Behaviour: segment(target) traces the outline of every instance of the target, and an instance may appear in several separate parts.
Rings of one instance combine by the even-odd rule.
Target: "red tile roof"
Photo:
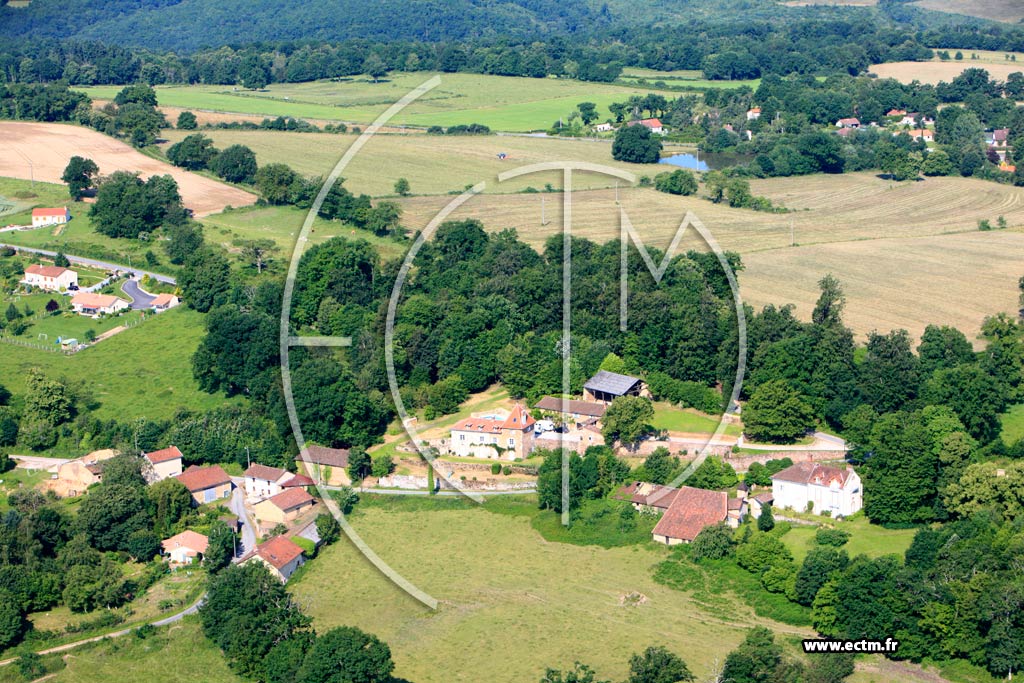
[[[181,474],[175,477],[191,492],[196,492],[201,491],[231,482],[231,480],[227,473],[218,465],[204,467],[192,466],[187,469]]]
[[[1009,134],[1009,128],[1002,128],[1000,129],[995,129],[993,132],[993,141],[1007,141]]]
[[[244,476],[248,478],[258,479],[271,482],[277,482],[283,476],[287,474],[286,470],[257,463],[249,466],[244,472]]]
[[[629,121],[627,125],[640,125],[644,126],[648,128],[659,128],[663,127],[659,119],[655,118],[650,118],[633,121]]]
[[[303,549],[289,539],[282,536],[277,536],[257,546],[253,554],[260,557],[269,564],[280,570],[282,569],[303,553]]]
[[[152,306],[166,306],[171,304],[175,298],[175,295],[168,293],[160,293],[151,303]]]
[[[72,305],[77,305],[89,308],[104,308],[112,306],[119,301],[127,304],[128,302],[122,300],[115,296],[89,292],[81,292],[72,297]]]
[[[155,451],[150,453],[146,453],[145,456],[153,465],[177,459],[181,459],[183,456],[181,452],[177,447],[172,445],[166,448]]]
[[[164,551],[168,553],[177,548],[182,547],[201,553],[205,553],[208,547],[208,537],[192,530],[186,530],[161,542]]]
[[[832,481],[837,481],[839,485],[843,486],[852,470],[824,465],[813,462],[799,462],[773,475],[771,479],[806,484],[813,484],[825,486],[829,486]]]
[[[501,434],[504,429],[526,431],[535,424],[535,420],[525,410],[521,404],[516,404],[508,417],[504,419],[482,418],[471,417],[461,420],[452,427],[452,431],[462,431],[491,434]]]
[[[728,495],[723,491],[711,491],[684,486],[680,488],[672,503],[653,530],[654,535],[691,542],[703,528],[725,521],[728,515]]]
[[[45,266],[37,264],[29,265],[25,270],[25,274],[34,274],[52,278],[57,278],[70,270],[66,268],[57,266]]]
[[[631,502],[635,504],[639,504],[664,510],[669,508],[679,493],[679,489],[661,485],[653,485],[651,490],[646,495],[639,493],[634,493]]]
[[[68,211],[67,207],[61,207],[59,208],[39,208],[33,209],[32,214],[33,217],[63,216],[67,215]]]
[[[284,512],[316,501],[312,496],[311,496],[302,488],[288,488],[270,498],[267,500]]]
[[[315,482],[307,476],[300,474],[296,474],[282,482],[281,486],[284,488],[290,488],[299,487],[314,486]]]

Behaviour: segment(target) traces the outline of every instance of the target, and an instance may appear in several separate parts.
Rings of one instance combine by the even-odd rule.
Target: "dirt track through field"
[[[188,172],[143,154],[126,144],[88,128],[70,125],[27,122],[0,122],[0,175],[49,182],[60,183],[63,171],[71,157],[77,155],[92,159],[99,167],[101,174],[106,175],[121,170],[141,173],[144,178],[161,174],[171,174],[177,182],[185,205],[199,217],[219,212],[227,205],[238,207],[252,204],[257,200],[255,195],[209,178]]]

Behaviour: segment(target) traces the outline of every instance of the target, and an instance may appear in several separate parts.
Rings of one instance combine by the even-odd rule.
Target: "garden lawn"
[[[655,429],[673,432],[714,433],[719,424],[719,418],[691,409],[683,409],[665,403],[659,402],[655,404],[655,412],[651,422]],[[728,423],[723,433],[724,435],[739,436],[742,432],[742,427],[735,423]]]
[[[879,525],[871,524],[862,514],[838,523],[822,517],[822,523],[849,532],[851,536],[849,541],[843,547],[851,558],[862,553],[872,558],[890,554],[897,554],[901,559],[912,541],[917,529],[888,529]],[[819,527],[794,524],[791,530],[780,538],[789,549],[798,563],[802,561],[809,550],[815,546],[815,534]],[[778,515],[786,516],[791,513],[779,510]]]

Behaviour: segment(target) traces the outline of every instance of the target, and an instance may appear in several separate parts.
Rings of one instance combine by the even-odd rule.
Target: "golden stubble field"
[[[909,83],[915,80],[925,83],[936,84],[941,81],[950,82],[958,75],[968,68],[981,68],[987,70],[991,78],[1000,81],[1005,81],[1008,75],[1015,72],[1024,72],[1024,53],[1015,53],[1016,61],[1007,60],[1005,56],[1010,53],[962,50],[965,59],[941,61],[937,57],[930,61],[917,62],[909,61],[878,64],[870,66],[869,71],[881,78],[893,78],[903,83]],[[972,53],[978,55],[978,59],[969,58]],[[956,53],[956,49],[950,49],[950,54]]]
[[[169,174],[176,180],[185,205],[199,216],[220,212],[226,205],[243,206],[256,202],[256,195],[200,175],[188,172],[163,161],[147,156],[125,143],[85,127],[51,123],[19,122],[0,122],[0,175],[61,184],[61,176],[70,158],[76,155],[91,159],[97,163],[101,174],[105,175],[118,171],[139,172],[144,179],[154,175]]]
[[[847,288],[847,321],[862,338],[873,329],[905,328],[918,337],[928,323],[955,325],[973,338],[987,314],[1016,311],[1017,279],[1024,274],[1024,191],[1018,188],[965,178],[934,178],[912,183],[894,183],[866,173],[754,181],[751,189],[794,211],[782,215],[731,208],[696,197],[677,197],[646,189],[620,190],[617,207],[614,190],[583,191],[572,194],[573,233],[601,242],[620,239],[620,211],[625,211],[648,245],[665,249],[688,210],[696,214],[724,248],[741,252],[746,270],[738,275],[744,299],[754,305],[795,303],[801,316],[808,317],[817,295],[817,281],[828,272],[837,276]],[[523,239],[538,247],[560,229],[563,195],[557,193],[477,196],[453,214],[452,218],[473,217],[482,220],[489,229],[515,228]],[[407,226],[420,229],[451,199],[447,197],[417,197],[403,200]],[[977,232],[977,221],[987,218],[993,225],[1002,215],[1010,227],[1007,231]],[[682,248],[707,248],[692,230]],[[542,196],[547,226],[540,225]]]

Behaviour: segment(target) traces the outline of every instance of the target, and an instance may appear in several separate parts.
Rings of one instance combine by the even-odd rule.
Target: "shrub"
[[[512,467],[507,465],[502,468],[502,474],[506,476],[510,475],[512,472]]]
[[[493,463],[491,466],[491,471],[492,475],[496,475],[500,474],[502,470],[502,466],[498,463]]]
[[[820,545],[829,545],[838,548],[845,545],[850,539],[850,532],[839,529],[819,529],[814,536],[814,542]]]

